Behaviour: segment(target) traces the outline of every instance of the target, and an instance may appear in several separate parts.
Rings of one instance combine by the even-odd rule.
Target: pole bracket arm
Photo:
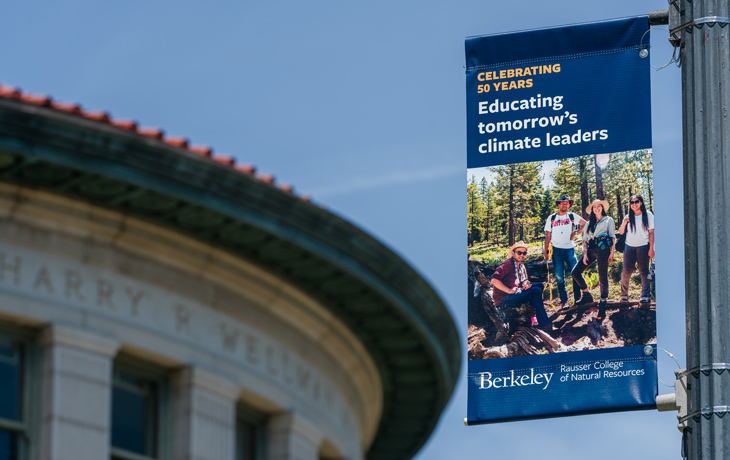
[[[677,427],[681,433],[687,428],[688,409],[687,398],[687,387],[686,383],[687,377],[684,369],[675,370],[675,393],[662,395],[657,396],[656,401],[657,411],[677,411],[677,418],[679,422]]]

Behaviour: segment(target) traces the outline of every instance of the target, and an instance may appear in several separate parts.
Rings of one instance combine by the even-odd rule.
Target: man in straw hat
[[[524,264],[529,246],[520,240],[512,246],[510,251],[511,257],[503,262],[496,270],[492,276],[491,281],[494,287],[493,296],[496,305],[502,308],[516,307],[526,303],[530,304],[535,311],[539,327],[548,330],[552,330],[552,322],[547,316],[542,298],[543,284],[539,283],[531,284],[527,276],[527,272]]]
[[[565,308],[569,307],[568,296],[565,285],[565,267],[567,263],[569,274],[577,262],[575,255],[575,245],[572,238],[587,222],[579,215],[569,211],[575,202],[567,195],[563,195],[556,202],[559,211],[549,216],[545,224],[544,230],[546,234],[544,242],[544,257],[546,261],[550,261],[550,247],[552,243],[552,258],[561,307]],[[581,297],[580,289],[577,283],[573,279],[573,296],[576,303]]]

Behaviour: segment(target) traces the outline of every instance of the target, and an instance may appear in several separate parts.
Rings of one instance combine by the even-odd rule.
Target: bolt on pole
[[[692,460],[717,460],[730,458],[730,343],[730,122],[727,117],[730,106],[730,8],[728,0],[670,0],[670,34],[680,36],[682,90],[684,187],[685,239],[687,347],[687,426],[683,439],[683,455]],[[673,25],[672,12],[678,19]]]

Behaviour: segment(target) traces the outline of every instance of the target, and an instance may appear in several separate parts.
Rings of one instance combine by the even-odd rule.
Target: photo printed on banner
[[[656,368],[656,302],[650,97],[646,16],[471,38],[466,40],[467,146],[467,333],[468,375],[467,425],[591,413],[654,408],[657,391]]]
[[[470,360],[597,349],[656,343],[656,301],[654,273],[652,158],[650,149],[469,169],[467,185],[468,218],[467,222],[469,299],[468,304],[468,355]],[[630,236],[634,245],[619,251],[608,246],[602,250],[597,248],[598,231],[591,231],[591,202],[603,202],[596,224],[602,221],[613,226],[613,241]],[[515,301],[505,301],[516,284],[512,260],[524,267],[524,281]],[[539,317],[544,314],[550,321],[550,328],[540,328]],[[524,243],[525,248],[512,248],[510,241]],[[508,270],[499,270],[506,260]],[[607,300],[601,312],[601,299]]]

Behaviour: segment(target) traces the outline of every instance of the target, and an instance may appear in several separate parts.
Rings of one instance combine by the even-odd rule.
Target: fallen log
[[[539,329],[530,327],[519,327],[510,339],[509,343],[504,345],[487,348],[483,348],[479,351],[484,359],[502,358],[514,356],[535,355],[540,354],[544,349],[550,353],[566,351],[565,347],[547,333]]]
[[[616,301],[607,301],[607,308],[618,309],[628,309],[636,306],[638,309],[647,310],[656,310],[656,302],[646,303],[641,303],[637,301],[630,301],[626,302]],[[592,302],[580,305],[573,305],[570,307],[551,311],[549,314],[553,314],[558,313],[563,314],[578,310],[584,310],[590,308],[599,308],[599,302],[597,301]]]

